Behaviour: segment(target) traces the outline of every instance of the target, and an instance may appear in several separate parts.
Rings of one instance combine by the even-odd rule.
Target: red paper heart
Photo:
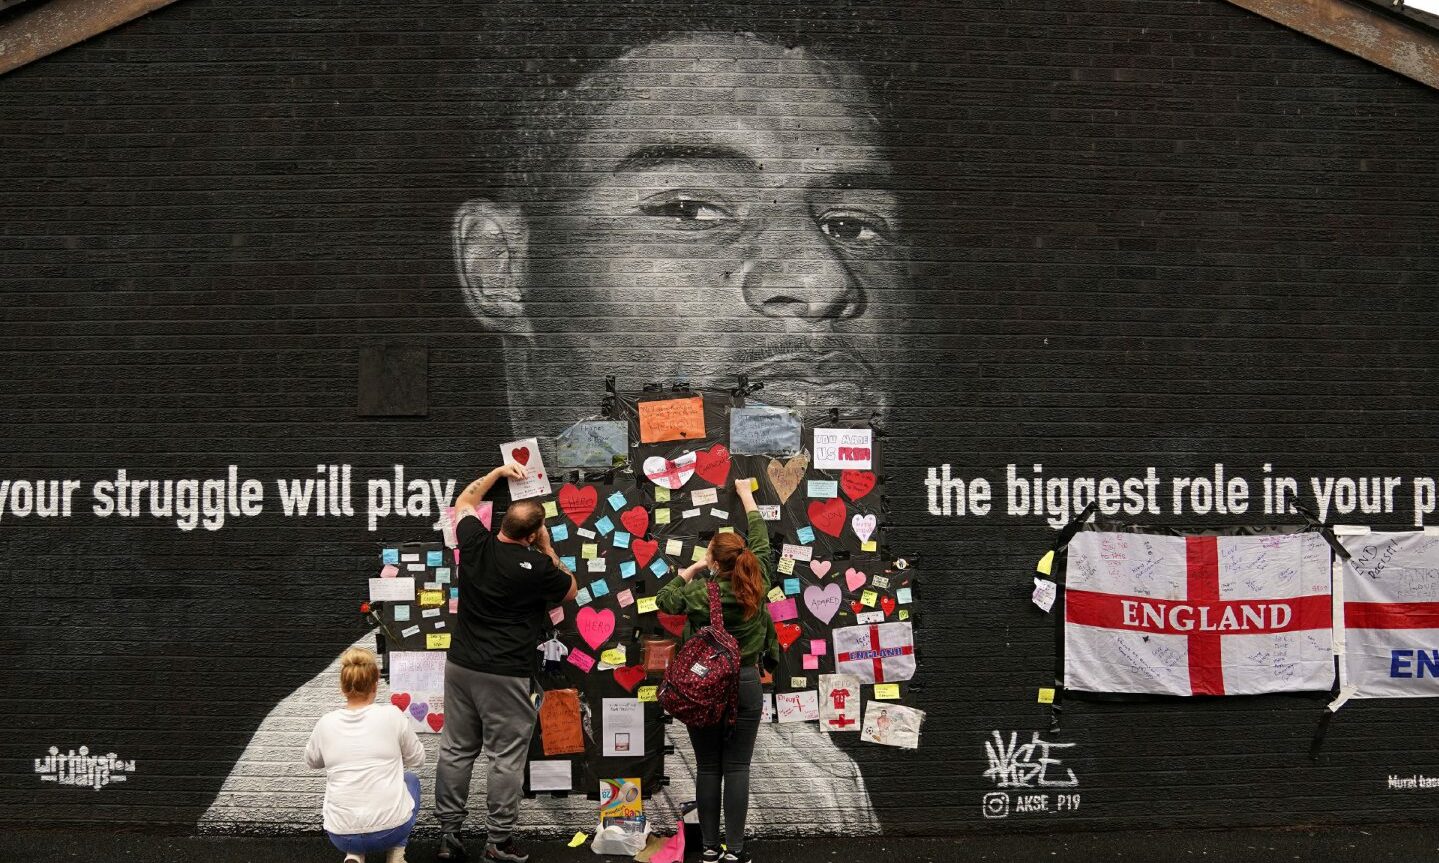
[[[895,599],[890,596],[883,596],[880,601],[880,605],[886,617],[894,611],[896,604]]]
[[[639,665],[631,667],[620,667],[613,669],[614,678],[626,691],[633,692],[636,686],[647,677],[645,669]]]
[[[560,489],[558,500],[560,507],[567,517],[577,525],[582,524],[593,512],[597,503],[597,493],[594,486],[588,486],[581,488],[568,483]]]
[[[856,600],[850,603],[852,609],[855,614],[859,614],[863,612],[864,607],[862,603]]]
[[[640,540],[636,539],[631,542],[631,549],[634,555],[637,567],[645,567],[652,561],[658,550],[658,540]]]
[[[877,479],[874,473],[870,471],[845,469],[841,471],[840,486],[843,493],[853,501],[857,501],[865,496],[875,488]]]
[[[730,453],[724,445],[716,444],[706,451],[702,450],[697,452],[696,472],[701,478],[716,486],[723,486],[728,476],[731,465]]]
[[[801,627],[797,625],[788,623],[776,623],[775,628],[777,637],[783,648],[787,650],[801,635]]]
[[[665,630],[678,637],[682,636],[687,622],[687,615],[681,614],[674,615],[661,612],[657,612],[660,624]]]
[[[842,532],[845,522],[846,507],[841,498],[831,498],[824,500],[815,500],[808,503],[807,513],[811,523],[817,529],[833,537],[838,538]]]
[[[515,447],[512,451],[512,456],[516,462],[522,465],[527,464],[530,456],[530,452],[527,446]]]
[[[403,711],[407,709],[411,700],[409,693],[393,693],[390,698],[391,703],[398,708]]]
[[[649,523],[649,513],[643,506],[637,505],[620,514],[620,520],[623,526],[635,537],[642,537],[646,534]]]
[[[426,721],[433,731],[440,732],[444,722],[444,714],[431,712],[426,718]]]

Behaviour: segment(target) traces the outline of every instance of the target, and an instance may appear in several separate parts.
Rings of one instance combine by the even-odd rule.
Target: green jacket
[[[778,660],[774,626],[767,609],[767,598],[762,595],[758,614],[746,620],[728,580],[717,580],[720,593],[723,620],[726,629],[738,643],[744,665],[756,665],[763,654],[770,654],[772,659]],[[686,614],[689,618],[684,634],[686,639],[709,623],[709,604],[706,579],[697,578],[688,583],[675,576],[656,595],[658,609],[670,614]],[[759,561],[763,594],[769,594],[773,567],[772,553],[767,526],[757,511],[748,512],[747,544]]]

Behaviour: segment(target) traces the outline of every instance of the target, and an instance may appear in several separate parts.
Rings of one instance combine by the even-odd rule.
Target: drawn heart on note
[[[623,526],[635,537],[643,537],[647,531],[649,524],[649,513],[643,506],[637,505],[620,514],[620,520]]]
[[[410,704],[409,711],[414,720],[418,722],[423,720],[429,711],[429,706],[427,702],[415,702]]]
[[[867,495],[875,488],[877,481],[875,474],[870,471],[845,469],[841,471],[840,484],[841,491],[853,501],[857,501]]]
[[[530,457],[530,451],[527,445],[513,448],[511,455],[515,461],[522,465],[526,465]]]
[[[444,723],[444,714],[440,713],[430,713],[426,718],[426,722],[433,731],[437,732],[441,731]]]
[[[832,620],[842,604],[841,589],[837,583],[830,583],[822,587],[812,585],[805,588],[803,598],[806,608],[818,619],[827,624]]]
[[[409,705],[412,697],[407,693],[393,693],[390,698],[391,703],[403,712]]]
[[[613,610],[609,609],[597,610],[589,606],[580,609],[576,617],[576,626],[582,637],[591,649],[597,650],[614,632],[615,624],[615,616]]]
[[[681,614],[669,614],[662,612],[657,612],[660,624],[664,629],[677,637],[682,637],[687,621],[687,615]]]
[[[699,451],[697,455],[696,472],[704,480],[716,486],[723,486],[728,476],[731,465],[730,453],[723,444],[716,444],[706,451]]]
[[[857,514],[851,518],[851,526],[855,534],[862,542],[868,541],[873,534],[877,526],[877,517],[872,513],[863,515]]]
[[[787,650],[801,635],[801,627],[795,624],[783,623],[776,623],[775,628],[777,637],[783,648]]]
[[[567,517],[577,526],[583,523],[593,512],[597,504],[597,493],[595,487],[591,486],[581,488],[568,483],[560,489],[558,500],[560,507]]]
[[[812,572],[818,577],[823,578],[829,573],[832,567],[832,562],[816,559],[812,559],[809,564]]]
[[[767,466],[766,472],[771,484],[774,488],[781,504],[787,501],[792,494],[796,491],[803,479],[808,463],[808,454],[802,453],[793,457],[786,462],[775,459],[770,460]]]
[[[673,459],[667,459],[661,456],[650,456],[642,463],[642,469],[646,477],[656,484],[671,490],[677,490],[685,485],[694,474],[696,469],[697,453],[690,450]]]
[[[658,540],[633,540],[631,543],[631,549],[634,555],[637,567],[645,567],[652,561],[658,550]]]
[[[846,510],[843,500],[839,498],[832,498],[825,500],[815,500],[808,503],[807,513],[811,523],[817,529],[833,537],[838,538],[842,532]]]
[[[845,572],[846,584],[850,592],[855,592],[866,583],[868,577],[866,573],[849,567]]]
[[[880,601],[880,605],[886,617],[894,611],[896,604],[895,599],[890,596],[883,596]]]
[[[633,692],[635,687],[646,678],[647,674],[644,668],[640,666],[633,666],[629,667],[620,667],[613,669],[613,675],[615,679],[626,691]]]

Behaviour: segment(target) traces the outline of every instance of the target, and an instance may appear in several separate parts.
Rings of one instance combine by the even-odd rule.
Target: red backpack
[[[662,708],[688,726],[705,727],[735,723],[737,716],[739,673],[741,655],[736,639],[724,629],[718,585],[711,579],[707,584],[710,609],[710,624],[696,632],[682,645],[666,670],[658,691],[658,700]]]

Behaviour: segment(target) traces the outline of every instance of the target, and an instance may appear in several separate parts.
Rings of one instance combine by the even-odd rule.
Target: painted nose
[[[821,228],[809,218],[770,225],[745,263],[742,283],[746,302],[761,315],[774,318],[797,318],[817,321],[826,319],[839,320],[856,317],[863,312],[865,300],[863,287]]]

